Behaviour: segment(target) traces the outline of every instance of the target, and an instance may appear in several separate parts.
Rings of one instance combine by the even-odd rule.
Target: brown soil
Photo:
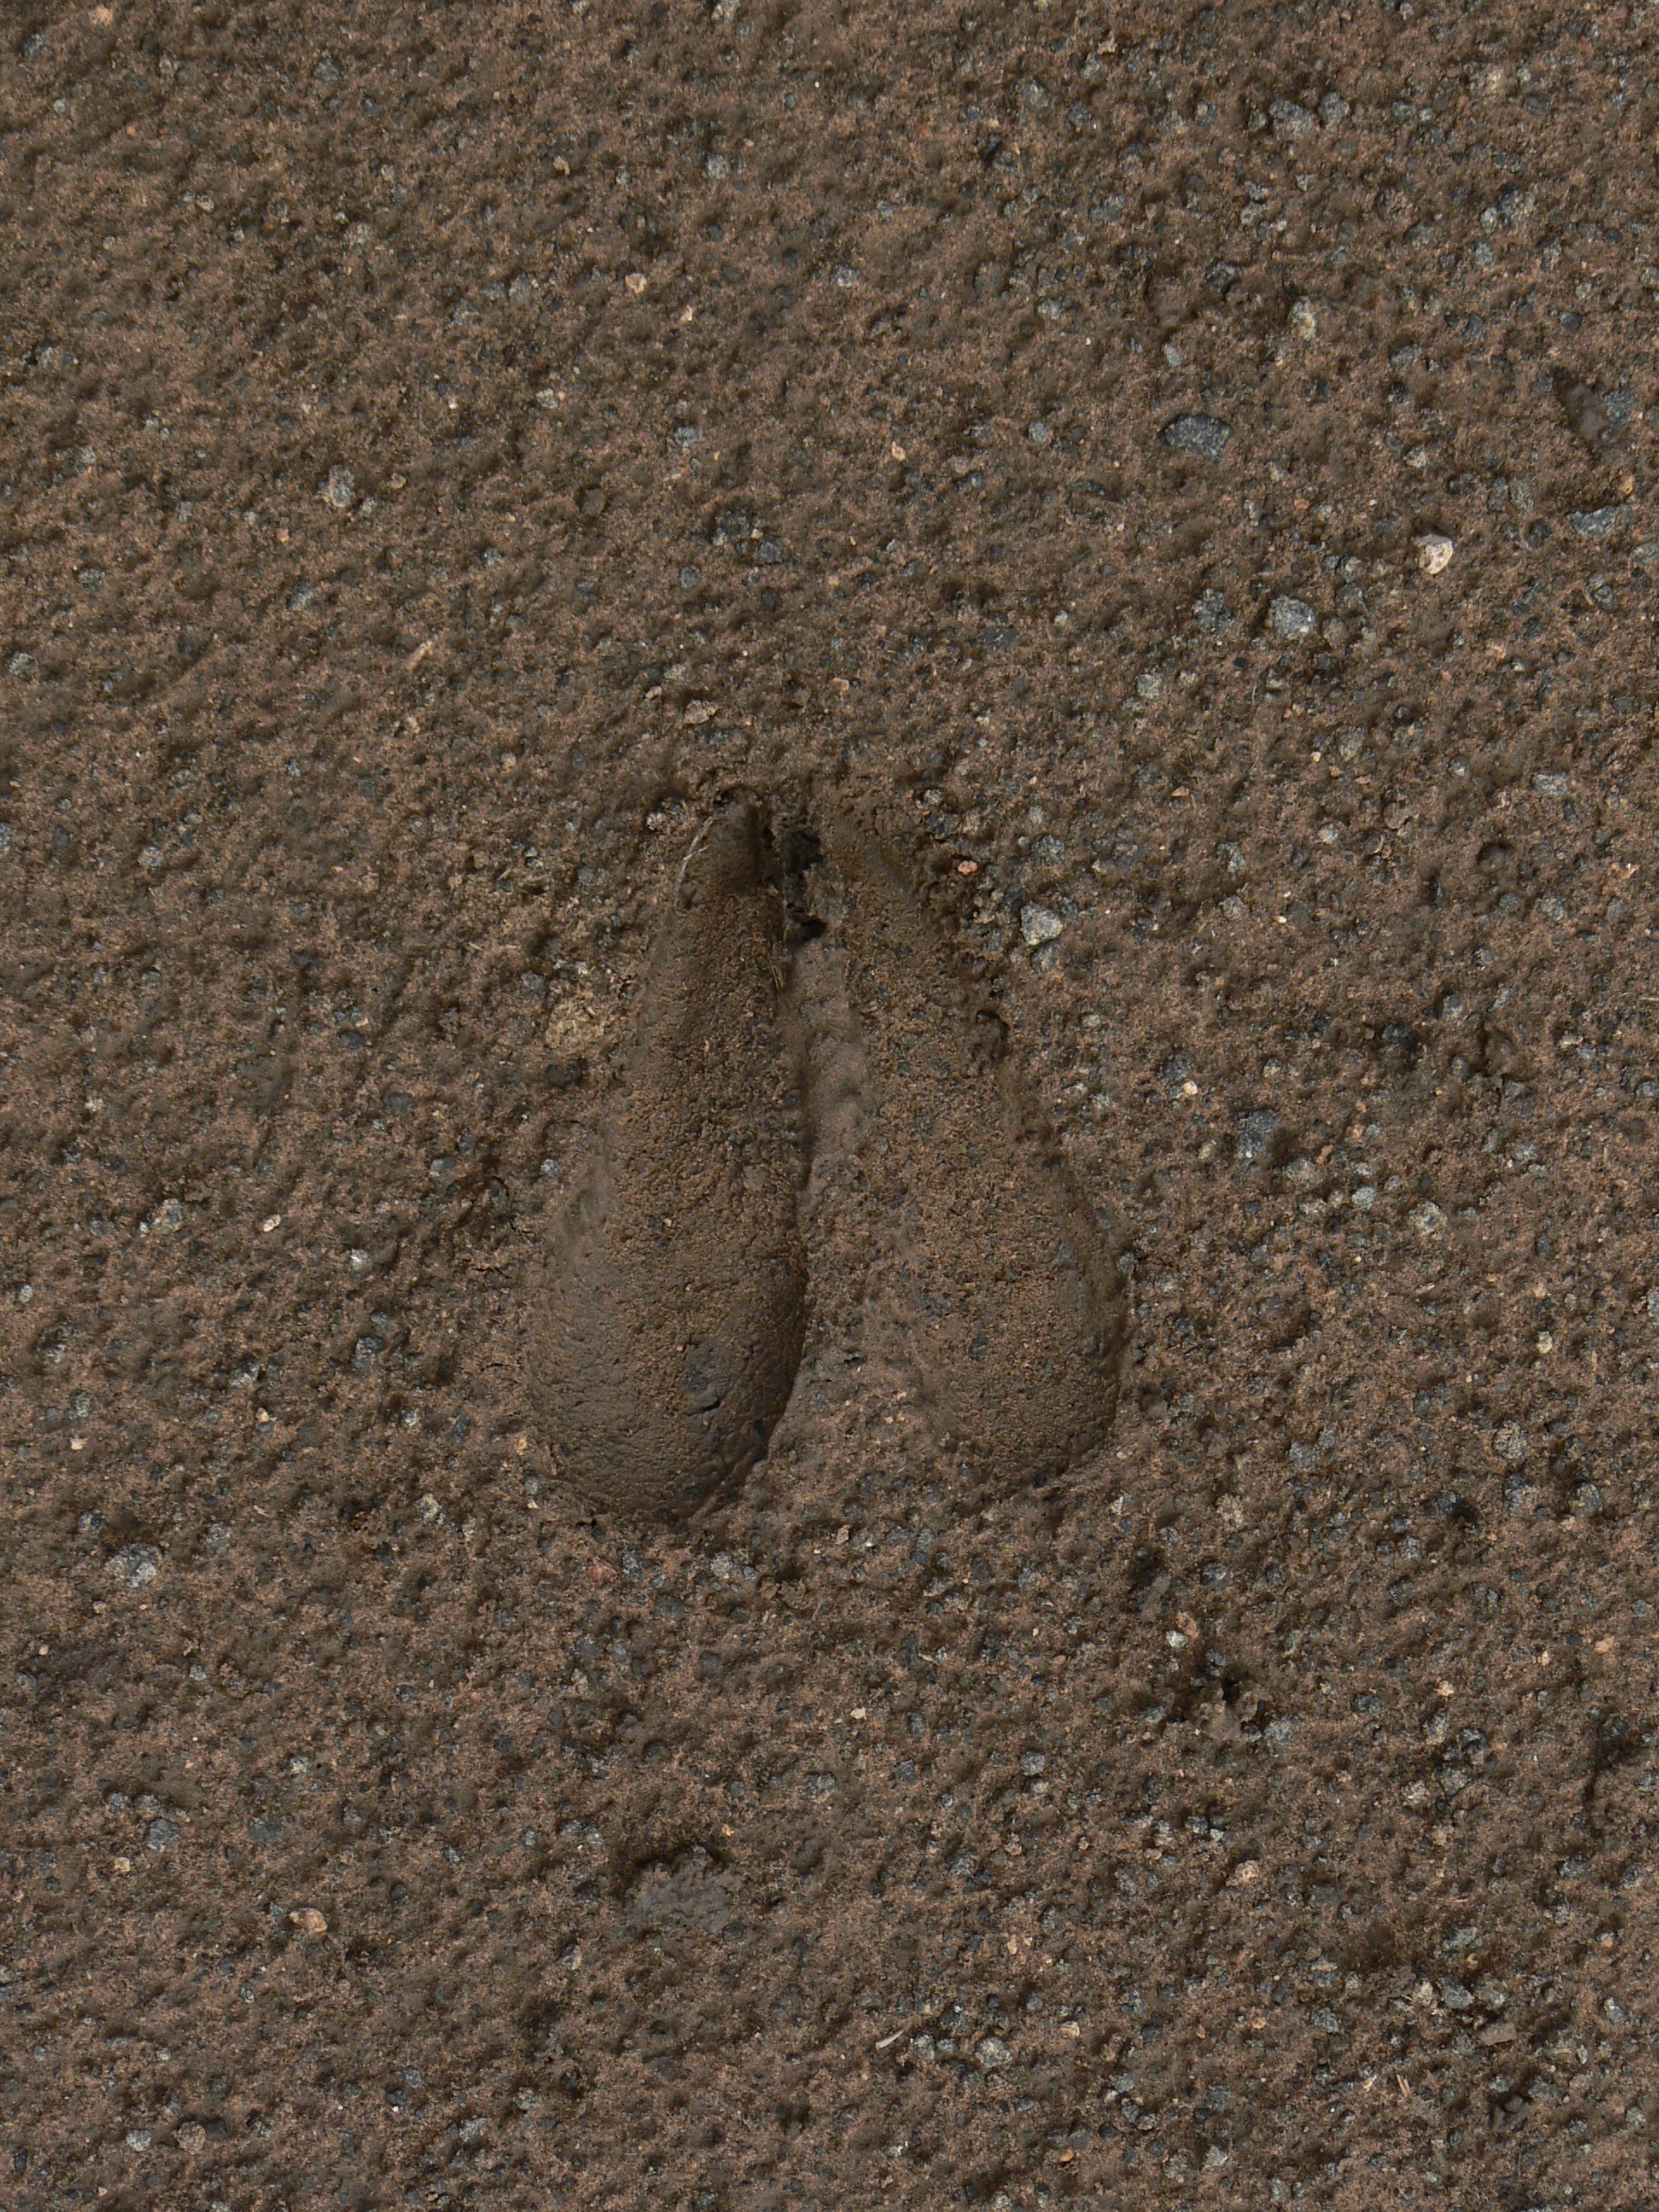
[[[14,10],[0,69],[5,298],[0,633],[0,1401],[7,1574],[0,1618],[0,2202],[45,2207],[1109,2205],[1637,2208],[1655,2196],[1653,1370],[1658,1339],[1653,635],[1655,12],[1442,7],[837,11],[825,4]],[[607,1297],[655,1333],[626,1415],[669,1435],[607,1488],[607,1422],[542,1416],[575,1370],[536,1348],[569,1279],[543,1273],[606,1140],[626,1160],[645,1066],[678,1189],[705,1175],[781,1268],[764,1298],[719,1270],[702,1339],[638,1287]],[[650,961],[683,962],[675,881],[696,832],[745,790],[774,825],[697,1022],[734,1042],[715,1121],[651,1058]],[[772,1346],[795,1378],[764,1458],[677,1520],[663,1490],[696,1467],[680,1404],[642,1386],[706,1338],[712,1388],[772,1420]]]

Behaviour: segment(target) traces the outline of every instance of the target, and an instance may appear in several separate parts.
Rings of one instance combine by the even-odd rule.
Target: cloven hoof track
[[[1000,1484],[1043,1483],[1103,1444],[1114,1418],[1124,1323],[1121,1286],[1091,1212],[1007,1050],[1003,1020],[969,982],[898,860],[875,835],[846,820],[823,824],[821,876],[844,949],[845,990],[862,1035],[866,1090],[858,1154],[871,1198],[878,1300],[937,1420],[983,1473]]]
[[[531,1381],[563,1479],[606,1510],[666,1516],[687,1512],[759,1461],[791,1392],[804,1334],[806,1271],[795,1205],[800,1163],[788,1060],[777,1030],[785,919],[774,865],[754,802],[740,796],[712,817],[687,855],[658,939],[624,1095],[550,1254]]]

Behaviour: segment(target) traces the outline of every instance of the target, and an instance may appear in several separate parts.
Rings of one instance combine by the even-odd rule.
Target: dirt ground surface
[[[6,2210],[469,2205],[808,2212],[851,2206],[1631,2209],[1656,2201],[1654,1371],[1659,1355],[1654,601],[1658,10],[1528,5],[835,7],[827,1],[26,6],[1,58],[0,1436],[0,2203]],[[765,1296],[724,1277],[692,1412],[717,1412],[736,1330],[756,1436],[709,1443],[716,1489],[689,1519],[548,1416],[582,1363],[547,1262],[632,1105],[653,958],[670,959],[687,854],[751,793],[786,917],[710,933],[748,1008],[704,990],[683,1079],[652,1060],[684,1191],[705,1166],[779,1270]],[[681,1340],[639,1284],[593,1309],[641,1313],[664,1374]],[[628,1346],[590,1338],[621,1398]]]

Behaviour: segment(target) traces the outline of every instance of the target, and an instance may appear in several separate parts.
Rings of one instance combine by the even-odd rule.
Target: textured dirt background
[[[4,1607],[0,2203],[46,2206],[1076,2204],[1637,2207],[1654,2194],[1654,1140],[1659,996],[1653,879],[1656,11],[1429,7],[837,11],[832,6],[160,7],[13,12],[3,103],[3,680]],[[585,1522],[559,1499],[516,1396],[517,1296],[627,1040],[655,906],[707,804],[737,781],[844,791],[938,875],[1130,1281],[1134,1370],[1105,1454],[1034,1500],[957,1473],[823,1276],[795,1402],[768,1462],[717,1517],[677,1535]]]

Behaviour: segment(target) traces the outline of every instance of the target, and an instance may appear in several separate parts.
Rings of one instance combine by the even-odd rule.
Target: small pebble
[[[1205,415],[1186,414],[1176,417],[1160,432],[1164,442],[1174,450],[1190,453],[1211,461],[1220,461],[1233,434],[1230,426],[1217,418]]]
[[[1267,1156],[1281,1124],[1281,1116],[1274,1109],[1260,1109],[1248,1113],[1239,1121],[1236,1147],[1236,1160],[1242,1165],[1255,1164]]]
[[[1194,603],[1195,620],[1200,631],[1211,635],[1217,634],[1230,625],[1232,620],[1232,612],[1224,593],[1214,588],[1205,590]]]
[[[1452,539],[1437,533],[1428,533],[1415,538],[1419,569],[1427,576],[1436,576],[1442,573],[1451,563],[1455,549]]]
[[[1292,642],[1302,641],[1314,635],[1318,627],[1318,616],[1313,607],[1301,599],[1281,595],[1274,598],[1270,605],[1269,618],[1272,632],[1281,640]]]
[[[134,1543],[114,1555],[106,1563],[106,1573],[132,1589],[143,1588],[156,1580],[160,1571],[160,1554],[153,1547]]]
[[[1021,934],[1027,945],[1033,949],[1049,943],[1061,936],[1065,925],[1060,917],[1045,906],[1032,904],[1021,907],[1020,920]]]

